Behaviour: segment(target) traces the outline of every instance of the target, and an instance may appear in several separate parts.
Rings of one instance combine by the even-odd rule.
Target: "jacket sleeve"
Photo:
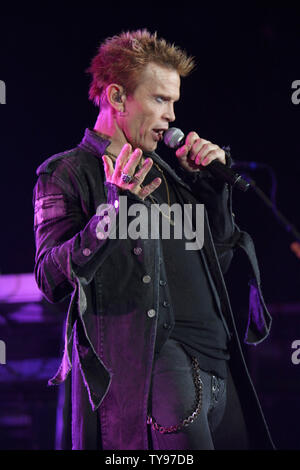
[[[55,171],[50,174],[46,173],[40,174],[33,191],[34,219],[34,228],[36,251],[34,272],[36,281],[39,288],[48,300],[53,303],[61,301],[71,293],[75,285],[77,276],[84,283],[89,283],[97,270],[117,244],[119,240],[108,237],[111,229],[118,226],[118,209],[115,208],[114,214],[105,212],[104,215],[97,211],[89,220],[83,208],[79,190],[74,183],[74,179],[64,177],[62,172]],[[106,183],[107,187],[107,200],[103,201],[104,207],[115,207],[115,201],[119,196],[118,188],[114,185]],[[106,224],[108,215],[109,221],[114,223]]]

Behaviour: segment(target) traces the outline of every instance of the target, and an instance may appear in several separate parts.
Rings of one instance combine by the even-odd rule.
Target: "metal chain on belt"
[[[189,426],[196,418],[200,414],[202,407],[202,399],[203,385],[202,381],[200,377],[200,369],[198,361],[195,357],[192,357],[193,376],[196,390],[196,394],[197,404],[195,411],[190,415],[184,419],[178,424],[171,426],[163,426],[157,423],[154,417],[150,416],[147,417],[147,424],[151,424],[153,430],[159,431],[161,434],[174,433],[180,430],[185,427]]]

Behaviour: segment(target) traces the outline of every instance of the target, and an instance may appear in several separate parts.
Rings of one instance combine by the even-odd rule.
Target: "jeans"
[[[193,375],[192,360],[177,341],[168,339],[162,348],[155,362],[152,376],[151,399],[151,408],[150,413],[159,425],[168,427],[178,424],[184,419],[191,415],[196,408],[197,402],[196,390]],[[210,373],[200,369],[200,376],[202,384],[202,404],[201,411],[191,424],[174,433],[161,433],[149,424],[149,433],[150,447],[154,450],[211,450],[216,449],[214,439],[224,415],[226,403],[226,379],[219,378]]]

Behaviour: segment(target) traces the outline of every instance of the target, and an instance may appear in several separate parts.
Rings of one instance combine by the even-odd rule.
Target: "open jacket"
[[[49,302],[59,302],[71,296],[65,327],[65,345],[61,366],[49,384],[60,384],[71,374],[72,440],[74,449],[98,448],[107,449],[149,449],[146,420],[155,344],[158,337],[162,343],[167,339],[174,324],[172,314],[167,328],[161,320],[159,283],[164,265],[160,239],[101,239],[96,236],[100,216],[97,210],[100,204],[117,202],[121,191],[114,185],[105,183],[102,156],[110,142],[87,128],[82,142],[74,149],[52,156],[42,163],[37,170],[38,177],[33,196],[35,215],[34,227],[36,243],[35,276],[37,284]],[[236,386],[240,390],[240,398],[246,414],[250,411],[247,423],[253,448],[272,448],[272,442],[245,363],[223,276],[229,265],[235,248],[239,246],[247,252],[252,269],[251,302],[245,341],[250,344],[259,344],[268,334],[272,323],[261,293],[259,271],[252,241],[248,234],[239,230],[234,223],[231,206],[231,188],[226,184],[216,182],[203,171],[197,175],[184,172],[180,176],[154,152],[149,155],[175,180],[179,198],[184,203],[205,203],[204,245],[200,253],[210,275],[211,286],[220,307],[220,311],[230,339],[232,374]],[[143,201],[128,191],[124,191],[128,206],[138,202],[143,204],[150,210],[150,200]],[[117,210],[116,225],[120,223],[120,214]]]

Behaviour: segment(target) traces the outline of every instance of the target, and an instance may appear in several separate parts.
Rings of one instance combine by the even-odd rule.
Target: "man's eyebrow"
[[[168,101],[172,101],[176,102],[179,101],[180,98],[174,99],[169,95],[162,93],[155,93],[156,98],[157,97],[161,97]]]

